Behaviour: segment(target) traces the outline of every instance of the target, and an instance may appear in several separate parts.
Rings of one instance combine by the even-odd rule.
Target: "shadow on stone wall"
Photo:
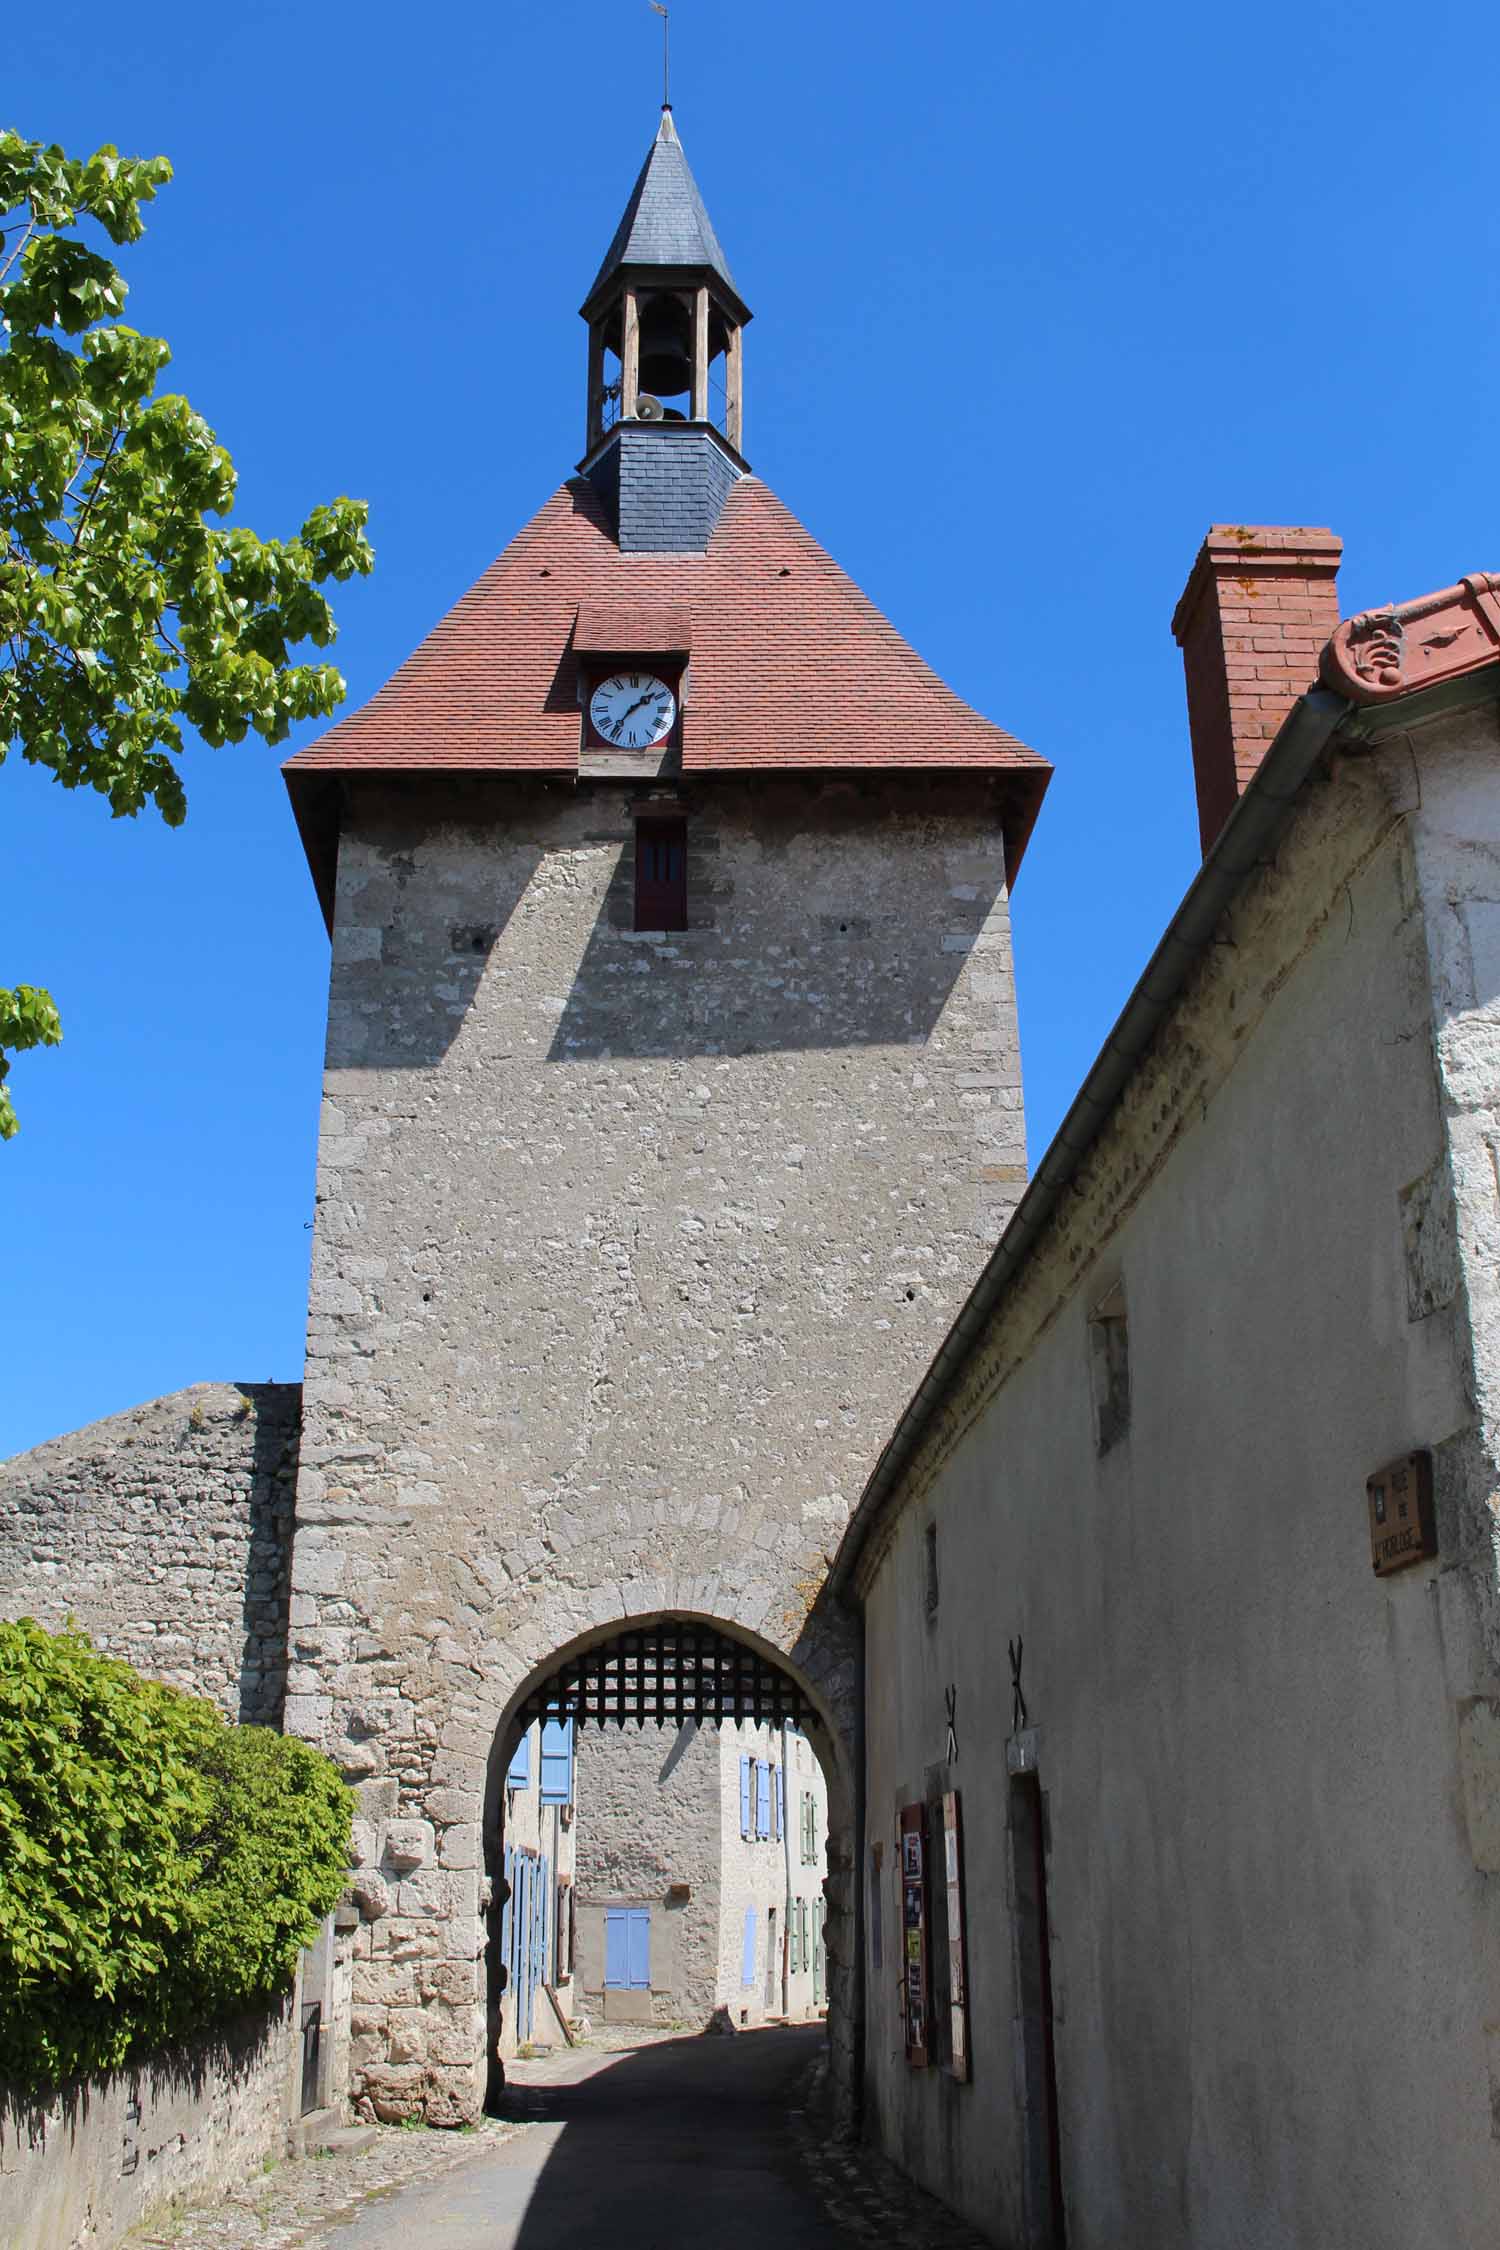
[[[719,798],[701,789],[688,821],[688,930],[652,938],[634,931],[634,868],[630,850],[623,850],[552,1040],[548,1060],[679,1059],[923,1044],[933,1032],[1002,890],[1002,859],[968,860],[962,886],[953,886],[943,861],[964,848],[962,834],[933,832],[933,817],[978,822],[973,790],[929,780],[917,788],[883,781],[878,797],[854,790],[816,797],[805,783],[765,782],[751,807],[751,844],[744,842],[745,799],[735,792],[735,854],[721,849]]]
[[[689,930],[657,941],[634,931],[634,857],[613,799],[602,831],[565,831],[557,788],[520,776],[505,786],[446,775],[440,798],[427,780],[362,786],[356,824],[369,860],[341,895],[328,1052],[329,1068],[426,1069],[439,1065],[463,1030],[494,952],[550,854],[543,840],[618,845],[614,872],[580,960],[570,969],[561,957],[514,987],[517,1011],[538,1001],[537,977],[564,1002],[546,1058],[559,1063],[615,1057],[668,1059],[922,1043],[931,1034],[997,901],[1004,880],[998,792],[986,777],[884,775],[830,786],[825,777],[783,776],[687,781],[681,799],[688,818]],[[490,853],[482,884],[469,877],[448,893],[441,885],[442,854],[426,846],[463,833],[517,839]]]
[[[291,2082],[291,2003],[289,1998],[99,2077],[76,2081],[31,2101],[0,2091],[0,2241],[7,2250],[47,2250],[74,2240],[114,2244],[129,2229],[173,2200],[231,2190],[269,2159],[285,2153]]]
[[[437,805],[425,783],[405,789],[388,782],[367,790],[360,806],[360,834],[375,859],[353,896],[340,898],[327,1052],[328,1068],[427,1069],[440,1063],[464,1027],[492,953],[524,898],[544,857],[540,844],[495,853],[479,900],[473,886],[460,888],[448,905],[418,878],[421,848],[430,835],[471,824],[479,834],[503,821],[515,828],[553,817],[550,801],[540,786],[521,779],[505,797],[480,782],[444,776],[446,786]]]
[[[301,1385],[241,1382],[235,1387],[251,1400],[255,1421],[248,1500],[249,1534],[243,1605],[244,1638],[239,1701],[239,1722],[282,1729],[289,1658],[289,1615],[296,1484],[301,1436]]]

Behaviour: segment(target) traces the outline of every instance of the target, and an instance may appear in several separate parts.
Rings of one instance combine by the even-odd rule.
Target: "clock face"
[[[645,671],[626,671],[610,676],[594,689],[589,706],[590,720],[598,736],[619,748],[637,750],[663,743],[673,726],[677,707],[674,692],[660,677]]]

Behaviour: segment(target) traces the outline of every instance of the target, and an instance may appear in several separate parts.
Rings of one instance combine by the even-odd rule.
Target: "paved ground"
[[[797,2084],[823,2043],[819,2026],[741,2036],[660,2041],[619,2056],[585,2052],[511,2066],[514,2114],[528,2121],[528,2131],[428,2187],[408,2191],[329,2234],[329,2250],[545,2250],[675,2250],[678,2244],[729,2250],[838,2250],[849,2239],[821,2205],[786,2122]]]
[[[510,2064],[510,2116],[463,2134],[389,2129],[364,2153],[284,2164],[232,2196],[131,2236],[132,2245],[170,2245],[175,2250],[621,2250],[848,2250],[848,2246],[901,2243],[903,2250],[984,2250],[942,2207],[915,2190],[869,2149],[839,2145],[803,2103],[825,2034],[810,2026],[723,2037],[638,2033],[622,2053],[618,2034],[574,2053],[565,2050]]]

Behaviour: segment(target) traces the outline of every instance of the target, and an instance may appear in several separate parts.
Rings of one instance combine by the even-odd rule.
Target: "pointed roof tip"
[[[680,267],[712,272],[738,300],[733,278],[677,133],[671,103],[664,103],[658,129],[606,256],[584,303],[587,310],[621,266]]]

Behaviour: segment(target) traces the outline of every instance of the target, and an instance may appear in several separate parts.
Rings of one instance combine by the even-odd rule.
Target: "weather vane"
[[[663,108],[669,110],[671,106],[670,95],[670,19],[668,6],[662,4],[662,0],[650,0],[650,6],[663,18],[664,56],[664,85]]]

